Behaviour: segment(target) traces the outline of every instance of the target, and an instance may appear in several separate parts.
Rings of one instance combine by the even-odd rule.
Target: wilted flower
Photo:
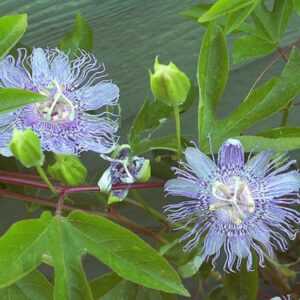
[[[111,162],[111,166],[104,172],[98,183],[98,185],[101,191],[107,192],[111,191],[110,195],[108,201],[110,203],[121,201],[126,198],[131,184],[135,182],[144,182],[149,180],[151,173],[149,160],[142,157],[136,156],[131,156],[131,149],[129,145],[124,144],[124,145],[117,147],[113,154],[111,158],[104,155],[100,155],[105,159]],[[128,184],[128,187],[123,189],[114,189],[111,192],[112,185],[117,184]]]
[[[108,80],[103,80],[105,70],[103,65],[97,62],[96,58],[91,54],[81,51],[79,56],[70,61],[67,55],[57,49],[45,50],[36,47],[30,56],[25,49],[18,49],[18,55],[17,59],[10,55],[0,61],[0,87],[10,87],[29,90],[48,96],[48,101],[43,103],[31,104],[0,116],[0,154],[11,156],[8,145],[12,135],[13,127],[22,130],[30,128],[40,137],[42,150],[65,154],[73,154],[77,155],[83,151],[90,150],[101,153],[110,153],[115,147],[115,133],[117,129],[117,122],[107,117],[108,113],[93,115],[86,112],[107,106],[117,105],[119,94],[119,88]]]
[[[296,232],[292,225],[299,222],[299,215],[290,205],[299,203],[297,193],[300,186],[300,174],[295,170],[287,170],[296,161],[289,161],[285,154],[278,155],[276,158],[272,159],[273,154],[270,150],[261,152],[244,162],[244,150],[242,145],[238,140],[230,139],[224,142],[219,152],[217,164],[195,147],[188,147],[185,152],[187,163],[181,162],[183,169],[175,168],[175,173],[180,176],[176,179],[169,180],[164,187],[168,194],[190,198],[190,200],[176,204],[167,205],[165,211],[169,213],[168,218],[171,222],[183,221],[187,224],[193,224],[192,229],[182,236],[181,241],[188,240],[183,250],[191,250],[199,244],[200,239],[204,239],[201,251],[204,261],[213,256],[213,265],[219,256],[223,246],[226,257],[224,269],[231,271],[235,268],[239,269],[243,258],[247,258],[247,269],[251,270],[252,260],[251,248],[257,252],[259,259],[259,264],[263,266],[265,250],[271,258],[274,249],[287,250],[287,237],[294,240]]]

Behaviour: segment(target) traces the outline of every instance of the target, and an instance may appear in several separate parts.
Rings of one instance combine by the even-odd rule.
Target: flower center
[[[75,117],[75,108],[73,102],[66,97],[63,93],[64,87],[59,85],[54,79],[51,84],[49,84],[46,88],[42,87],[38,88],[40,94],[44,95],[48,97],[48,101],[41,103],[37,103],[36,105],[38,109],[41,113],[44,119],[48,121],[59,121],[64,120],[73,121]]]
[[[238,177],[233,177],[233,183],[226,185],[220,181],[216,181],[213,183],[212,190],[213,200],[208,209],[212,211],[217,211],[221,210],[226,212],[226,215],[234,224],[239,225],[246,219],[248,213],[253,213],[255,209],[255,202],[247,185],[247,184]]]

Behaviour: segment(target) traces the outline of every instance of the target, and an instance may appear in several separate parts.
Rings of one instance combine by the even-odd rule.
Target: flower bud
[[[152,92],[155,98],[161,101],[170,106],[176,106],[180,105],[184,103],[187,97],[191,84],[189,79],[186,74],[179,70],[176,65],[170,62],[169,65],[163,65],[158,62],[158,57],[156,57],[154,67],[154,74],[150,73],[150,84]]]
[[[84,182],[86,178],[87,174],[87,170],[81,162],[79,158],[73,155],[56,155],[56,162],[52,165],[48,167],[48,171],[51,176],[55,179],[69,186],[76,186]]]
[[[150,161],[148,159],[144,159],[144,160],[140,169],[138,172],[136,177],[138,182],[145,182],[149,180],[151,175],[151,170]]]
[[[44,155],[41,149],[39,137],[30,129],[26,129],[25,131],[21,131],[16,129],[13,132],[11,141],[9,145],[11,151],[15,157],[17,159],[27,168],[39,166],[43,165],[44,159]]]

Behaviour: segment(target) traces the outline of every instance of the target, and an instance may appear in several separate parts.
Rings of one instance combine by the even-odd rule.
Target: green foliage
[[[199,98],[198,123],[199,143],[200,145],[206,141],[210,128],[214,126],[216,108],[227,82],[229,66],[228,59],[228,53],[226,43],[222,29],[218,25],[211,23],[206,32],[202,42],[199,58],[197,74],[199,89]]]
[[[20,279],[13,284],[5,288],[0,289],[0,300],[10,300],[14,299],[19,300],[31,300],[35,299],[44,300],[53,300],[53,287],[50,283],[41,273],[35,270],[28,274],[24,277]]]
[[[234,12],[244,8],[244,7],[251,6],[254,4],[259,2],[259,0],[217,0],[215,4],[211,6],[209,10],[198,19],[198,22],[202,23],[214,20],[220,16]]]
[[[91,51],[93,46],[93,32],[91,28],[87,22],[81,14],[82,13],[77,13],[75,22],[74,27],[70,32],[66,34],[60,39],[59,44],[59,49],[67,53],[70,51],[71,58],[74,54],[78,54],[80,49],[88,51]]]
[[[95,300],[111,300],[115,299],[130,300],[176,300],[177,298],[173,295],[168,294],[143,287],[137,285],[133,283],[123,279],[114,273],[110,273],[98,278],[97,278],[90,283],[93,294]]]
[[[258,279],[257,260],[256,255],[253,255],[254,261],[253,271],[247,271],[246,267],[246,263],[245,259],[242,263],[241,268],[239,272],[228,274],[225,275],[224,282],[224,290],[228,300],[239,300],[243,299],[248,300],[256,300],[257,298],[258,286],[259,288]]]
[[[27,28],[27,15],[25,14],[21,14],[19,15],[9,16],[5,16],[0,18],[0,59],[4,57],[16,44],[21,38],[25,32]]]
[[[7,112],[14,110],[25,105],[26,105],[38,102],[42,102],[47,100],[46,96],[29,91],[20,89],[10,88],[1,88],[0,91],[0,115]]]
[[[131,232],[101,217],[89,215],[79,211],[75,211],[66,218],[59,217],[53,218],[50,214],[45,212],[40,219],[23,221],[15,224],[0,240],[0,271],[2,275],[0,279],[0,287],[4,288],[14,283],[35,269],[42,262],[43,254],[48,253],[52,258],[55,271],[55,280],[54,295],[55,299],[92,299],[92,294],[84,273],[81,263],[81,256],[88,252],[100,260],[122,277],[142,285],[152,288],[172,293],[176,293],[187,296],[188,292],[183,287],[178,276],[168,263],[149,246]]]

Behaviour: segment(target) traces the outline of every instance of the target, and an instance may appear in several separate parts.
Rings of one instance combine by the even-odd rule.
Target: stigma
[[[59,121],[64,120],[73,121],[75,118],[75,107],[72,101],[65,96],[63,92],[64,90],[64,86],[59,85],[54,79],[46,88],[42,87],[38,88],[39,93],[48,97],[48,101],[44,103],[37,103],[36,105],[43,117],[47,121]]]
[[[240,225],[247,217],[247,216],[255,211],[255,202],[249,189],[248,185],[238,177],[233,176],[230,184],[225,184],[219,181],[215,181],[212,186],[212,200],[209,206],[209,211],[220,211],[224,213],[226,218],[236,225]]]

